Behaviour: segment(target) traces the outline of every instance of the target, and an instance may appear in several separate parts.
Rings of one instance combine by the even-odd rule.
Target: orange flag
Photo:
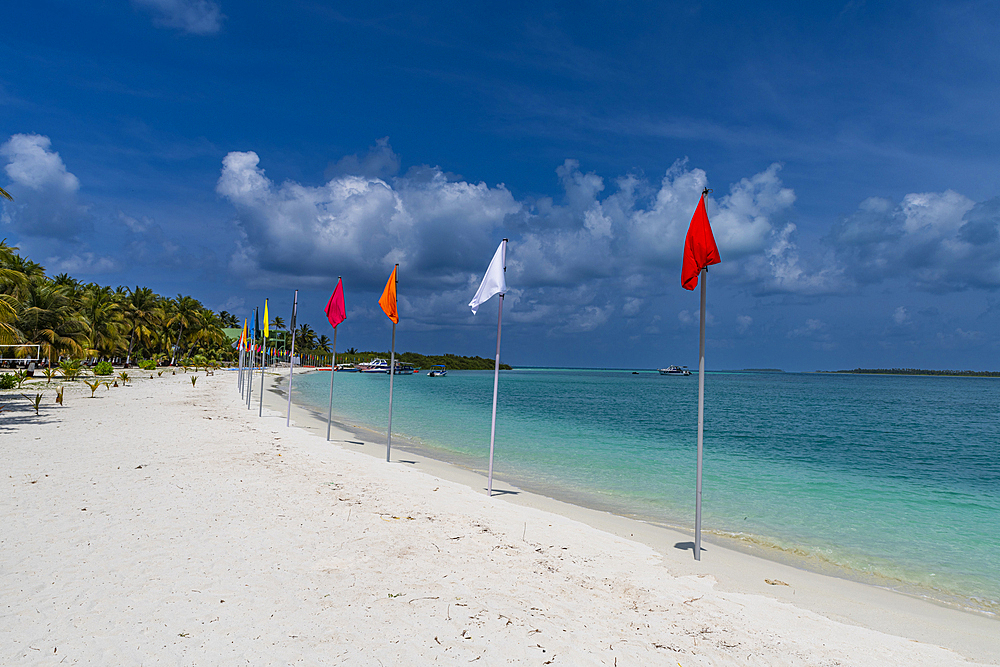
[[[398,318],[396,298],[396,288],[398,263],[396,264],[392,273],[389,278],[383,293],[379,301],[381,307],[387,316],[394,324],[398,323]]]

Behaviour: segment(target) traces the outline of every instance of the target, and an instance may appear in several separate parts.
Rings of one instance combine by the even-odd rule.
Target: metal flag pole
[[[248,352],[249,370],[247,389],[247,408],[251,410],[252,387],[255,362],[255,357],[253,347],[256,341],[256,330],[254,330],[254,335]]]
[[[395,373],[394,356],[395,340],[396,324],[394,321],[392,329],[392,335],[391,352],[389,373],[390,375],[389,400],[389,410],[387,434],[387,448],[386,461],[390,462],[391,438],[392,410],[393,390],[393,382]],[[394,273],[396,276],[395,284],[398,285],[398,265],[396,263]]]
[[[698,414],[696,499],[695,534],[694,556],[696,560],[700,560],[701,552],[701,515],[702,493],[703,443],[704,409],[705,355],[706,292],[707,288],[707,267],[701,270],[701,293],[699,359]]]
[[[337,331],[338,327],[334,327],[333,351],[333,355],[331,363],[330,393],[329,400],[327,439],[329,441],[330,437],[332,418],[332,405],[333,399],[334,377],[336,370],[335,357],[336,359],[336,351]]]
[[[492,485],[496,418],[498,391],[498,379],[500,360],[500,349],[501,333],[502,311],[504,294],[500,292],[499,297],[497,339],[495,362],[495,368],[493,394],[490,447],[487,494],[490,498],[492,495]],[[503,239],[503,268],[505,272],[505,259],[507,239]]]
[[[266,339],[264,339],[261,352],[261,378],[259,402],[259,416],[262,416],[262,407],[264,384],[264,372],[266,360]]]
[[[295,328],[297,305],[297,299],[298,289],[294,292],[292,316],[289,329],[290,329],[292,336],[291,352],[289,358],[290,363],[289,368],[288,395],[288,404],[286,422],[286,427],[290,425],[291,394],[292,388],[292,376],[294,364]]]
[[[238,342],[238,372],[237,379],[238,389],[241,395],[243,395],[243,383],[244,355],[242,340],[243,337],[241,333],[239,344]]]

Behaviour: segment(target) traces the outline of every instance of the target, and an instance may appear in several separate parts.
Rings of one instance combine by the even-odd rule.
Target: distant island
[[[777,373],[781,373],[785,372],[781,369],[773,368],[745,368],[740,372],[758,372]]]
[[[451,354],[439,355],[425,355],[413,352],[404,352],[397,355],[398,361],[426,370],[435,365],[445,365],[448,370],[493,370],[495,365],[495,359],[488,359],[477,356],[464,356]],[[338,363],[357,363],[367,361],[377,357],[388,360],[390,356],[388,351],[374,352],[376,351],[357,352],[352,349],[347,352],[337,354]],[[500,370],[513,370],[509,364],[500,363]]]
[[[972,377],[1000,377],[1000,372],[992,371],[975,371],[967,370],[963,371],[953,370],[932,370],[905,368],[879,369],[869,369],[857,368],[852,370],[845,370],[831,371],[835,373],[858,374],[891,375],[947,376]]]

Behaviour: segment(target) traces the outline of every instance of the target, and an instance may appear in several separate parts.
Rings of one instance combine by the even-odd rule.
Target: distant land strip
[[[869,369],[857,368],[852,370],[839,370],[834,372],[838,373],[859,374],[896,375],[948,376],[983,377],[1000,377],[1000,372],[994,371],[976,371],[966,370],[962,371],[954,370],[932,370],[903,368],[881,369]]]
[[[437,355],[425,355],[413,352],[404,352],[396,356],[399,361],[425,370],[435,365],[445,365],[448,370],[494,370],[495,359],[487,359],[476,356],[464,356],[451,354]],[[376,357],[389,359],[389,352],[366,351],[353,353],[337,353],[339,363],[356,363],[370,360]],[[513,370],[509,364],[500,363],[500,370]]]

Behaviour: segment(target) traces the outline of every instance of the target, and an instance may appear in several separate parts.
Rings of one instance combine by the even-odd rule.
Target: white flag
[[[507,290],[505,279],[505,255],[506,239],[504,239],[499,246],[489,266],[479,289],[469,305],[475,315],[480,305],[496,294],[504,294]]]

